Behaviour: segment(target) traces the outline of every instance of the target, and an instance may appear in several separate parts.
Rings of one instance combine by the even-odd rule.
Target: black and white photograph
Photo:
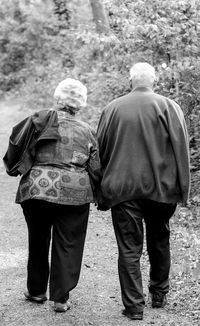
[[[149,326],[200,326],[200,0],[0,0],[0,230],[0,326]]]

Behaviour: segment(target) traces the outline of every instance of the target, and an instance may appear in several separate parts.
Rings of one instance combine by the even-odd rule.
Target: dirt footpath
[[[81,274],[78,286],[72,291],[70,299],[72,303],[72,308],[66,314],[56,314],[52,308],[52,302],[48,301],[42,305],[38,305],[25,301],[23,296],[23,292],[26,288],[27,235],[26,227],[20,206],[14,203],[15,195],[19,179],[10,177],[5,174],[4,168],[1,159],[0,164],[0,178],[1,182],[0,205],[1,209],[0,214],[0,326],[19,326],[23,325],[30,326],[35,326],[39,325],[44,326],[83,326],[87,325],[104,326],[152,325],[161,326],[191,326],[200,325],[200,321],[192,319],[192,315],[187,313],[187,306],[180,312],[178,303],[174,304],[174,301],[168,304],[165,309],[152,309],[148,300],[147,282],[148,280],[148,261],[145,248],[141,264],[142,268],[144,287],[147,301],[143,321],[130,321],[125,317],[121,315],[122,306],[117,271],[117,250],[116,243],[111,223],[110,212],[98,212],[92,204],[91,209]],[[1,113],[0,130],[0,142],[1,146],[0,151],[1,157],[5,150],[12,124],[25,116],[19,104],[13,104],[8,106],[4,105],[0,106]]]

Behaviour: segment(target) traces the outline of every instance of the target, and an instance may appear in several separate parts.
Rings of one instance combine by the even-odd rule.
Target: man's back
[[[98,137],[103,171],[102,190],[107,202],[110,207],[123,201],[140,198],[146,198],[160,202],[172,203],[182,200],[183,195],[180,183],[179,155],[183,156],[182,157],[187,171],[188,157],[186,141],[187,141],[183,115],[181,110],[176,103],[164,97],[154,93],[150,88],[140,87],[127,95],[117,99],[110,103],[104,111],[99,124],[98,133]],[[188,182],[186,172],[184,183]],[[184,173],[181,166],[181,174],[184,175]]]

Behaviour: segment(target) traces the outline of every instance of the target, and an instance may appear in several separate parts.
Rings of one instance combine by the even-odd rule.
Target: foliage
[[[2,91],[9,91],[18,84],[25,82],[29,83],[30,79],[30,75],[35,79],[37,84],[38,80],[44,82],[54,62],[56,62],[58,71],[64,64],[66,68],[74,64],[71,51],[69,51],[71,45],[65,36],[63,40],[63,34],[59,32],[59,26],[53,12],[52,6],[47,7],[45,4],[36,5],[20,5],[20,2],[16,1],[14,7],[10,1],[6,1],[2,7],[0,27],[0,49],[1,53],[0,70],[0,87]],[[60,55],[60,49],[62,49],[62,55]]]
[[[88,108],[82,112],[82,117],[96,127],[101,110],[107,102],[129,91],[128,72],[131,65],[139,61],[147,61],[156,67],[159,78],[156,90],[162,94],[170,97],[179,103],[184,112],[186,119],[190,136],[191,160],[191,170],[200,170],[200,71],[199,46],[200,42],[200,24],[198,19],[200,12],[200,1],[174,0],[139,0],[133,1],[103,0],[107,11],[112,34],[106,35],[96,33],[89,0],[52,1],[38,0],[27,1],[21,0],[1,0],[0,41],[0,92],[4,93],[13,90],[18,90],[19,94],[27,99],[27,104],[34,108],[53,105],[52,96],[56,84],[63,78],[68,75],[81,80],[87,85],[89,95]]]
[[[58,16],[58,20],[60,24],[60,28],[64,27],[65,28],[70,26],[70,10],[68,9],[67,4],[65,0],[53,0],[54,4],[54,11],[57,16]]]
[[[143,60],[147,61],[156,66],[160,80],[156,90],[162,94],[170,97],[177,101],[181,106],[185,114],[189,131],[191,143],[191,168],[194,170],[200,168],[200,153],[199,149],[200,141],[199,137],[200,129],[199,123],[200,107],[199,88],[200,90],[200,61],[198,55],[200,52],[199,42],[200,36],[200,24],[198,18],[200,11],[200,3],[197,1],[176,1],[172,0],[168,1],[164,1],[154,0],[150,2],[146,0],[130,1],[124,1],[121,6],[120,15],[123,15],[123,19],[118,15],[119,11],[120,1],[116,0],[109,7],[109,12],[111,23],[115,32],[122,41],[120,45],[123,46],[123,50],[125,57],[123,69],[127,66],[125,59],[130,67],[130,57],[132,57],[132,63]]]

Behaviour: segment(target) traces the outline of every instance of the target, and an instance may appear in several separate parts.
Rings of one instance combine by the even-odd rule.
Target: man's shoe
[[[166,294],[158,293],[153,293],[152,295],[151,293],[152,301],[152,308],[163,308],[167,303]]]
[[[54,311],[57,312],[61,313],[65,312],[71,308],[71,304],[68,300],[66,303],[54,302]]]
[[[24,292],[24,295],[26,299],[32,302],[40,303],[44,303],[47,299],[46,295],[44,294],[39,295],[35,296],[33,296],[27,291],[28,292]]]
[[[133,320],[143,320],[143,312],[130,312],[125,309],[126,310],[121,311],[123,312],[121,313],[130,319]]]

